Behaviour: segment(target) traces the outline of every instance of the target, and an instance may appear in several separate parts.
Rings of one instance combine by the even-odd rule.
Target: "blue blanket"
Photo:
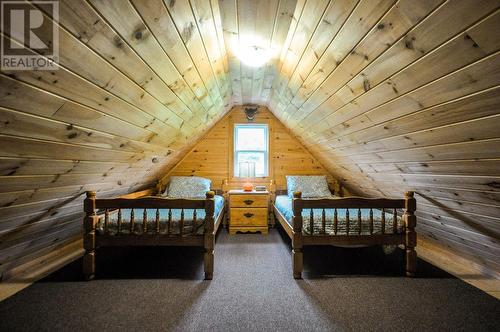
[[[205,209],[196,209],[196,226],[193,222],[195,209],[184,209],[184,221],[183,234],[191,233],[195,225],[197,234],[203,234],[203,222],[205,218]],[[147,225],[148,233],[156,234],[156,215],[157,209],[146,209],[147,217]],[[172,221],[170,230],[171,234],[179,234],[179,222],[181,219],[181,209],[171,209],[171,217]],[[142,226],[144,209],[134,209],[134,233],[142,234]],[[132,209],[122,209],[122,233],[126,234],[130,233],[130,218]],[[158,209],[160,216],[160,232],[164,233],[167,231],[169,215],[169,209]],[[114,212],[110,214],[108,225],[108,232],[115,235],[118,231],[118,213]],[[224,197],[215,194],[215,220],[217,220],[224,207]],[[104,218],[101,218],[97,226],[97,232],[104,233]]]
[[[370,225],[369,221],[370,215],[370,209],[337,209],[337,235],[343,235],[347,234],[346,217],[346,211],[349,210],[349,234],[353,235],[359,233],[358,216],[358,211],[361,211],[361,234],[366,235],[370,234]],[[292,199],[285,195],[280,195],[276,197],[275,206],[283,216],[291,227],[293,227],[292,222],[293,214],[292,203]],[[325,216],[326,222],[325,233],[330,235],[335,234],[334,229],[334,209],[325,209]],[[373,234],[382,234],[382,211],[378,209],[373,209]],[[313,209],[313,224],[314,234],[320,234],[322,230],[322,213],[323,209]],[[303,234],[310,235],[310,209],[303,209],[302,213],[303,221]],[[387,234],[393,233],[393,215],[392,211],[385,211],[385,228],[384,233]],[[397,232],[402,232],[402,221],[399,214],[397,217]],[[335,199],[333,195],[331,199]]]

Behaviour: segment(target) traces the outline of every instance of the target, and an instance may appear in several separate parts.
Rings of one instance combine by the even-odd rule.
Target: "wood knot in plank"
[[[191,39],[192,34],[195,27],[193,23],[191,21],[188,26],[187,24],[186,28],[185,26],[181,34],[182,35],[182,39],[186,42]]]

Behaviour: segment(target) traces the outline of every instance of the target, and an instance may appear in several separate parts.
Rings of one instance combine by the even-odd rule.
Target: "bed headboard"
[[[276,195],[287,195],[287,190],[285,190],[277,189],[275,192]]]

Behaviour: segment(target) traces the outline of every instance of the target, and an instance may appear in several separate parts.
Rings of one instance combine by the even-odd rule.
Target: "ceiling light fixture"
[[[239,41],[238,45],[234,45],[233,50],[238,59],[244,64],[251,67],[258,67],[262,66],[268,62],[273,56],[273,52],[271,48],[261,46],[270,43],[262,41],[255,37],[244,36],[243,35]]]
[[[251,67],[259,67],[263,65],[268,62],[271,57],[271,52],[256,45],[251,45],[253,46],[240,47],[236,53],[239,60],[245,64]]]

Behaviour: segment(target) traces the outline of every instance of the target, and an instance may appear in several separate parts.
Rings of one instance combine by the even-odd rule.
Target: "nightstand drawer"
[[[267,226],[268,218],[268,208],[230,208],[230,226]]]
[[[248,195],[244,194],[246,195],[230,195],[230,206],[231,208],[236,207],[263,207],[267,208],[268,206],[268,195]]]

